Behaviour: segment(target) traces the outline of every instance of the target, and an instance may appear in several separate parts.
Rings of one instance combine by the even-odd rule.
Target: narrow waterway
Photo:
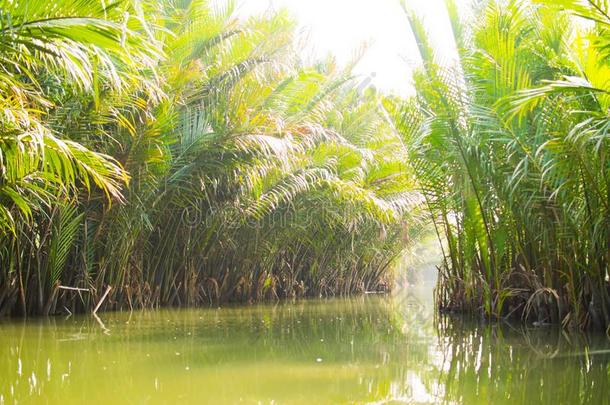
[[[458,320],[439,319],[434,316],[429,286],[403,288],[391,297],[371,295],[349,299],[312,300],[287,303],[223,308],[103,314],[101,323],[88,316],[22,321],[4,321],[0,326],[0,403],[92,404],[205,403],[289,404],[356,403],[549,404],[608,403],[610,395],[610,343],[603,335],[568,335],[555,328],[487,327]]]

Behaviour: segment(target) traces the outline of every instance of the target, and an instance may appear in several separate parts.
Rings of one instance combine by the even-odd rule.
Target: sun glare
[[[297,20],[303,32],[308,35],[310,48],[305,52],[319,58],[332,54],[340,65],[348,64],[364,48],[364,53],[354,69],[354,73],[361,76],[363,80],[369,79],[379,89],[401,95],[413,94],[413,89],[410,79],[412,72],[420,63],[417,47],[399,0],[242,0],[238,4],[238,14],[246,16],[270,9],[286,8]],[[443,0],[406,0],[406,5],[417,12],[424,20],[439,57],[449,61],[455,57],[455,47],[447,14]],[[460,0],[457,2],[466,4],[467,0]]]

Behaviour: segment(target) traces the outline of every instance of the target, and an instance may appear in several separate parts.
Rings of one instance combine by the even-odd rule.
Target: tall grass
[[[392,263],[418,227],[416,206],[419,202],[412,174],[403,163],[406,153],[379,105],[380,96],[372,89],[360,92],[350,71],[337,68],[332,60],[308,66],[298,55],[293,22],[284,11],[257,16],[244,21],[235,19],[233,2],[218,8],[203,0],[121,2],[105,7],[97,1],[54,0],[51,8],[41,2],[4,2],[1,7],[0,54],[5,62],[0,77],[2,111],[0,145],[3,168],[0,179],[0,313],[41,314],[92,309],[112,286],[103,308],[129,308],[168,305],[192,305],[231,300],[251,301],[269,298],[339,294],[386,288]]]
[[[540,324],[561,323],[565,326],[608,329],[610,325],[610,166],[609,161],[610,79],[610,10],[606,1],[489,1],[477,3],[472,21],[464,21],[452,0],[446,0],[460,57],[455,64],[440,61],[429,42],[422,21],[408,8],[407,13],[421,52],[423,65],[415,80],[418,95],[407,101],[386,100],[410,152],[409,160],[439,236],[445,243],[437,297],[441,310],[475,313],[491,319],[518,317]]]

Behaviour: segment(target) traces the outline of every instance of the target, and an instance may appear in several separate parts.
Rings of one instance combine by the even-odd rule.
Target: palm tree
[[[609,327],[608,313],[608,167],[604,160],[608,150],[607,125],[607,58],[603,57],[606,38],[603,5],[592,2],[553,2],[548,6],[535,5],[527,1],[489,1],[480,11],[477,23],[463,25],[452,2],[448,2],[460,58],[459,67],[440,66],[435,62],[423,28],[414,14],[409,15],[420,45],[424,67],[416,79],[418,94],[416,99],[392,107],[397,124],[411,150],[411,161],[438,232],[446,242],[445,260],[440,279],[439,302],[442,309],[480,312],[491,319],[518,315],[539,322],[561,322],[565,325]],[[593,28],[580,24],[557,8],[558,4],[596,22]]]
[[[181,2],[137,2],[101,7],[95,1],[59,2],[52,7],[7,5],[7,41],[14,40],[12,59],[26,62],[7,68],[6,77],[18,79],[23,89],[23,111],[45,137],[67,145],[60,156],[39,148],[25,153],[39,160],[27,170],[49,171],[45,182],[31,183],[29,194],[21,187],[16,195],[33,195],[25,204],[14,202],[3,205],[9,214],[20,208],[35,218],[11,219],[16,231],[1,241],[3,272],[0,284],[8,293],[0,299],[0,310],[13,311],[18,295],[23,313],[48,313],[64,306],[72,311],[90,308],[110,286],[114,287],[105,302],[110,307],[199,304],[219,300],[252,300],[290,296],[342,294],[384,287],[405,240],[418,230],[418,195],[412,191],[413,175],[403,163],[403,144],[390,124],[374,90],[361,97],[350,72],[323,62],[311,67],[299,59],[294,40],[294,23],[285,12],[268,13],[242,22],[233,17],[234,4],[213,8],[204,0]],[[26,48],[17,35],[33,37]],[[26,132],[25,127],[15,127],[16,134]]]

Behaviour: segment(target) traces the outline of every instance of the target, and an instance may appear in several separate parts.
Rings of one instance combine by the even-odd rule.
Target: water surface
[[[289,303],[207,309],[175,310],[102,314],[103,326],[90,316],[0,322],[0,403],[96,404],[225,403],[266,404],[384,403],[519,404],[605,404],[610,402],[610,343],[603,335],[569,335],[553,328],[483,326],[458,320],[434,319],[429,292],[408,289],[395,297],[367,296],[350,299],[301,301]]]

